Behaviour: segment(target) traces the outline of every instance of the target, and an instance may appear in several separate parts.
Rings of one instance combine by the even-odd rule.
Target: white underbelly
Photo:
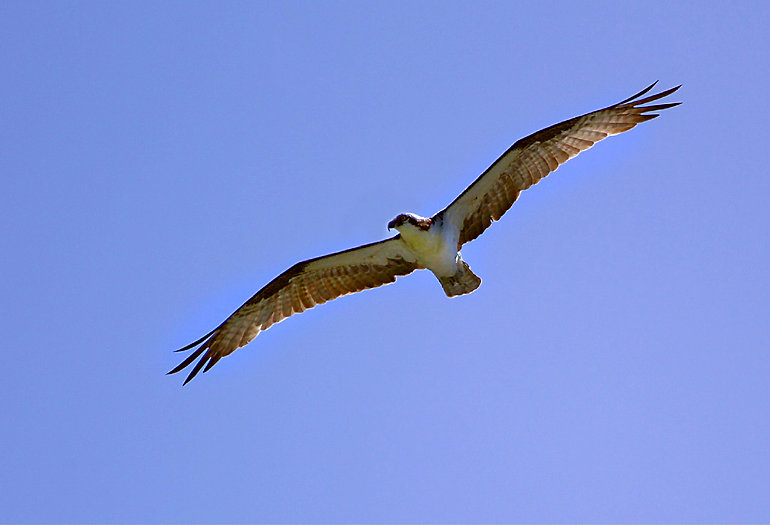
[[[402,231],[402,239],[408,247],[415,255],[420,265],[432,271],[437,275],[445,276],[454,275],[457,271],[457,259],[456,240],[447,239],[438,231],[408,231]]]

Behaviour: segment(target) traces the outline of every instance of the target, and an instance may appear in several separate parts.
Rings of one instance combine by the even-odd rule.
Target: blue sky
[[[770,522],[770,418],[770,282],[770,179],[767,174],[769,3],[370,3],[4,2],[0,8],[0,218],[0,302],[5,361],[1,377],[0,521],[21,522]],[[334,301],[275,326],[182,389],[182,377],[164,375],[180,358],[171,352],[208,332],[269,280],[299,260],[385,238],[387,222],[403,210],[429,215],[445,206],[515,140],[558,121],[620,101],[656,79],[664,89],[681,83],[681,106],[580,156],[525,193],[502,220],[462,251],[483,284],[474,294],[449,300],[429,272],[418,272],[390,286]]]

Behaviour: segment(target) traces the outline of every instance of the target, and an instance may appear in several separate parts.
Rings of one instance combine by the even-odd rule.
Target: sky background
[[[22,522],[770,522],[770,179],[768,175],[770,4],[689,2],[379,3],[5,2],[0,3],[0,317],[4,363],[0,377],[0,521]],[[392,285],[341,299],[282,322],[183,388],[183,375],[164,376],[182,357],[171,352],[211,330],[268,281],[299,260],[386,238],[388,221],[404,210],[427,216],[443,208],[516,140],[550,124],[621,101],[657,79],[661,89],[684,84],[670,100],[685,103],[627,133],[603,142],[522,195],[511,211],[462,253],[484,284],[473,294],[449,300],[432,274],[420,271]]]

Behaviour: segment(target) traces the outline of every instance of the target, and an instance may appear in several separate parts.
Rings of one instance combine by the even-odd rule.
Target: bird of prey
[[[660,116],[654,112],[675,106],[680,103],[649,104],[675,92],[679,86],[643,98],[657,83],[616,104],[551,126],[517,141],[448,206],[429,218],[403,212],[389,222],[388,229],[398,230],[398,234],[385,240],[299,262],[272,280],[210,333],[178,351],[195,350],[168,374],[180,372],[200,357],[183,384],[186,384],[202,370],[207,371],[223,357],[252,341],[260,332],[292,315],[339,297],[394,282],[398,278],[419,269],[428,269],[437,277],[446,295],[452,297],[470,293],[480,286],[481,280],[462,259],[460,249],[466,243],[473,240],[510,208],[522,191],[535,184],[568,160],[607,137],[627,131],[640,123]]]

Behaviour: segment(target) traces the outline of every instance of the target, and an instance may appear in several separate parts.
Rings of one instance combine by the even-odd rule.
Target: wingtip
[[[218,327],[213,330],[197,340],[179,349],[173,351],[176,352],[181,352],[189,350],[202,343],[208,338],[216,332],[219,327]]]
[[[645,106],[643,105],[667,97],[679,89],[681,85],[650,95],[646,95],[655,84],[654,84],[629,98],[611,107],[625,107],[629,108],[642,109],[646,111],[652,111],[664,109],[680,104],[682,102],[664,104],[651,106]]]
[[[212,356],[209,361],[208,363],[203,370],[203,373],[205,373],[211,369],[221,358],[222,356],[220,355],[216,355],[218,356]]]
[[[202,356],[198,362],[185,379],[182,385],[183,386],[187,385],[201,371],[204,373],[211,369],[221,358],[223,356],[212,356],[208,354]],[[182,370],[191,364],[199,355],[203,349],[201,348],[193,354],[189,356],[186,360],[170,371],[165,374],[167,375],[174,374]]]
[[[198,373],[200,370],[201,364],[206,361],[205,360],[205,355],[196,365],[186,378],[183,383],[182,386],[186,386]]]
[[[621,105],[627,103],[644,95],[654,88],[658,84],[658,79],[650,85],[639,92],[628,98],[622,101],[617,103],[616,105]]]

